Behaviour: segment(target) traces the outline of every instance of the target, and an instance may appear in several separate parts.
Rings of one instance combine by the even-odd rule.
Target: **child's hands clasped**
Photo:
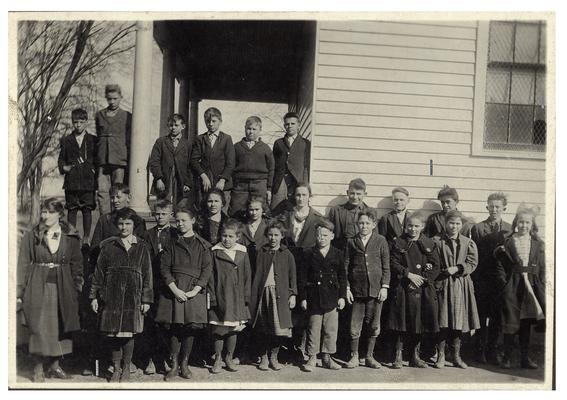
[[[181,302],[185,302],[188,298],[186,294],[183,290],[181,290],[175,286],[176,287],[171,288],[172,292],[174,295],[177,301]]]
[[[203,288],[200,286],[195,286],[193,289],[187,292],[185,292],[187,299],[189,299],[196,296],[201,290]]]
[[[459,268],[455,266],[451,266],[453,267],[449,267],[447,268],[447,272],[449,275],[453,275],[456,274],[459,270]]]
[[[420,275],[409,272],[407,277],[408,279],[415,288],[419,288],[420,287],[425,283],[425,279],[421,276]]]
[[[291,309],[295,308],[296,304],[296,297],[295,295],[291,295],[288,300],[289,308]]]

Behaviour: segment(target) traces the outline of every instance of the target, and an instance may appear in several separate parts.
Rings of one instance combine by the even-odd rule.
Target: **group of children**
[[[245,139],[233,146],[230,136],[219,130],[223,117],[214,107],[204,113],[208,131],[192,142],[181,136],[186,124],[182,116],[175,114],[168,121],[169,135],[156,140],[148,166],[154,178],[153,190],[160,196],[152,208],[156,226],[146,231],[145,221],[128,207],[131,193],[124,183],[114,181],[109,193],[109,212],[102,213],[89,244],[90,212],[94,207],[94,171],[101,168],[115,178],[120,165],[101,167],[92,153],[100,143],[85,133],[86,112],[77,109],[72,113],[74,132],[62,141],[59,168],[65,175],[67,224],[62,203],[52,198],[43,203],[40,224],[22,238],[18,268],[18,301],[30,331],[29,352],[37,357],[32,380],[42,382],[48,376],[63,379],[70,377],[58,364],[61,357],[72,352],[72,333],[80,329],[89,338],[83,356],[111,360],[111,382],[129,382],[132,359],[139,351],[146,373],[164,372],[165,379],[191,378],[190,361],[195,341],[199,342],[197,358],[210,362],[211,373],[238,370],[238,364],[255,363],[259,370],[281,370],[279,351],[284,345],[289,356],[296,357],[303,371],[312,372],[320,355],[322,367],[332,369],[382,366],[375,358],[377,340],[389,332],[392,368],[403,368],[404,346],[409,352],[409,366],[424,368],[435,353],[434,368],[444,368],[447,343],[452,349],[453,366],[467,368],[461,356],[462,335],[474,332],[478,360],[511,368],[515,334],[520,335],[521,367],[538,368],[528,355],[531,328],[544,329],[545,247],[537,235],[536,210],[521,206],[511,226],[501,219],[508,201],[502,192],[488,196],[489,218],[475,226],[457,210],[457,190],[446,186],[437,194],[443,210],[428,217],[423,211],[408,211],[409,192],[401,186],[392,190],[393,210],[379,219],[376,210],[365,203],[366,185],[361,178],[349,182],[346,203],[331,208],[326,218],[310,206],[311,188],[307,183],[310,145],[297,133],[299,118],[293,113],[283,117],[287,135],[275,142],[273,151],[258,138],[262,123],[256,116],[246,119]],[[97,114],[108,126],[103,136],[111,144],[112,127],[118,129],[109,106],[116,103],[116,86],[107,87],[108,110]],[[75,226],[77,210],[83,211],[85,235],[83,253]],[[334,355],[348,350],[348,355],[342,364]],[[231,204],[225,214],[227,196]]]

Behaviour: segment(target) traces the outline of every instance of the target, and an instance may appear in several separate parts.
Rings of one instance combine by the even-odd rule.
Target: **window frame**
[[[513,149],[508,150],[498,149],[488,149],[484,147],[485,112],[486,108],[486,90],[487,78],[490,20],[478,21],[475,64],[475,74],[473,112],[472,156],[483,156],[517,158],[534,159],[546,159],[546,155],[551,145],[548,134],[546,140],[546,146],[544,151]],[[546,97],[548,97],[550,84],[549,48],[546,54]],[[548,117],[548,127],[547,132],[550,132],[551,122]],[[550,115],[550,108],[546,101],[548,116]]]

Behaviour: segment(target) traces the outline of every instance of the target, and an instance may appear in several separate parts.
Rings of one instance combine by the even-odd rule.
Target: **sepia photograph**
[[[9,154],[8,385],[10,389],[255,389],[551,390],[555,388],[555,67],[556,20],[553,12],[414,13],[339,12],[19,12],[8,12],[9,38]]]

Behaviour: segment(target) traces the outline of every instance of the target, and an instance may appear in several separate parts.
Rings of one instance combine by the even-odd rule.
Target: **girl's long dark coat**
[[[438,251],[433,240],[423,235],[413,243],[405,234],[393,241],[390,256],[390,263],[392,274],[391,285],[387,302],[387,327],[392,330],[418,334],[424,332],[439,332],[438,315],[438,306],[435,282],[440,270]],[[428,279],[419,289],[413,286],[407,277],[410,272]],[[431,269],[427,268],[425,264],[431,264]]]
[[[268,220],[264,217],[263,217],[254,235],[252,235],[247,225],[246,226],[244,221],[243,224],[244,224],[239,242],[244,245],[247,249],[247,253],[249,258],[251,269],[252,276],[254,276],[255,269],[256,265],[256,256],[259,250],[263,245],[267,243],[267,239],[265,235],[265,231],[268,224]]]
[[[528,267],[522,267],[522,263],[519,258],[512,237],[508,237],[505,241],[503,246],[501,246],[495,250],[495,255],[498,261],[497,268],[497,287],[501,288],[501,310],[502,326],[505,333],[511,333],[517,331],[520,326],[520,314],[522,303],[526,290],[525,284],[522,276],[522,272],[528,272],[528,278],[538,302],[545,312],[545,260],[544,243],[540,240],[532,237],[530,250]]]
[[[50,270],[45,267],[39,267],[37,263],[55,263],[61,265],[55,269],[57,277],[59,314],[62,332],[72,332],[80,329],[79,308],[78,297],[84,283],[83,276],[82,256],[80,248],[80,240],[77,230],[62,223],[62,234],[58,251],[55,255],[51,254],[44,239],[40,238],[38,226],[24,235],[20,245],[17,274],[18,278],[17,291],[17,297],[23,299],[23,311],[27,325],[31,333],[39,335],[39,320],[43,303],[44,287]]]
[[[92,282],[90,297],[92,299],[98,298],[102,302],[99,312],[99,331],[113,333],[123,332],[140,333],[143,328],[143,316],[140,309],[142,303],[152,304],[154,300],[151,260],[149,245],[139,238],[127,251],[119,237],[113,237],[101,242],[101,249]]]
[[[230,321],[234,322],[239,321],[246,321],[250,319],[250,313],[248,305],[250,301],[251,283],[251,271],[248,256],[243,245],[238,245],[241,249],[237,249],[234,262],[222,249],[214,249],[212,252],[213,268],[213,273],[209,282],[210,304],[209,319],[217,322]]]
[[[256,322],[259,306],[262,296],[264,290],[264,286],[272,263],[274,264],[274,277],[276,284],[276,299],[280,325],[282,329],[292,328],[291,312],[288,302],[290,296],[297,295],[296,267],[294,257],[285,245],[281,245],[279,249],[275,251],[270,250],[269,246],[265,245],[258,251],[256,262],[256,270],[252,285],[250,309],[254,326]]]
[[[156,322],[167,323],[207,323],[207,299],[206,288],[212,273],[212,264],[210,250],[210,244],[195,233],[194,242],[189,247],[181,235],[164,250],[160,258],[161,274],[164,289],[160,296],[156,318]],[[204,288],[197,295],[183,303],[178,303],[168,286],[171,282],[175,282],[178,288],[187,292],[198,286]],[[184,307],[184,321],[174,319],[175,307]]]

